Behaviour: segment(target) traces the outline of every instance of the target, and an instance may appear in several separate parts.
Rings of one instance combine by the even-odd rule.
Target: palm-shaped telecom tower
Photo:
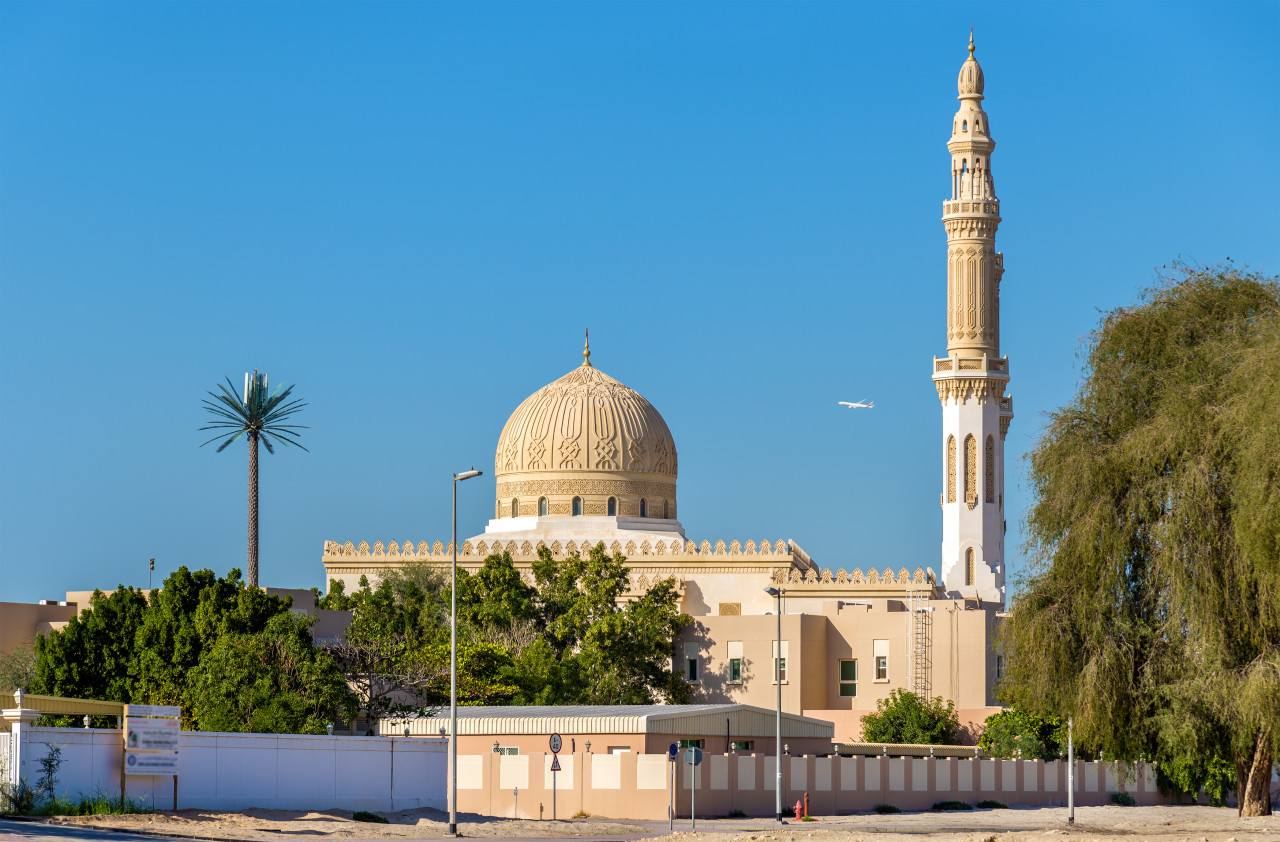
[[[280,387],[273,393],[268,392],[268,375],[256,371],[252,374],[246,374],[243,394],[237,394],[229,377],[225,386],[219,383],[217,392],[209,392],[210,399],[203,399],[206,410],[217,419],[200,430],[220,430],[219,434],[200,446],[219,441],[218,453],[241,438],[247,436],[249,447],[248,540],[247,583],[253,586],[258,586],[258,445],[260,440],[269,453],[274,453],[274,445],[296,446],[306,451],[298,440],[299,433],[305,426],[284,423],[307,405],[299,399],[289,400],[293,386]]]

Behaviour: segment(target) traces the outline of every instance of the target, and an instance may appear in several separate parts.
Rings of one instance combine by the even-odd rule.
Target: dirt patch
[[[697,833],[687,831],[688,819],[676,823],[687,828],[665,836],[667,822],[635,822],[586,819],[551,821],[517,820],[465,815],[458,817],[463,836],[496,838],[597,837],[626,840],[651,835],[654,842],[848,842],[919,842],[926,836],[932,842],[1117,842],[1121,839],[1148,842],[1280,842],[1280,816],[1240,820],[1234,810],[1197,806],[1126,807],[1077,807],[1075,826],[1068,826],[1066,808],[979,810],[951,813],[862,814],[819,818],[816,822],[794,823],[779,828],[767,819],[699,819]],[[310,839],[439,839],[447,836],[447,815],[426,808],[383,814],[390,824],[354,822],[347,810],[316,812],[265,810],[230,812],[187,810],[146,815],[60,818],[51,823],[217,840]]]
[[[60,817],[49,820],[54,824],[220,840],[250,840],[279,839],[283,833],[292,839],[336,839],[349,838],[372,839],[436,839],[448,836],[447,815],[435,809],[421,808],[390,813],[378,813],[388,819],[388,824],[353,821],[351,811],[337,810],[318,812],[252,809],[240,812],[219,812],[203,810],[165,811],[142,815]],[[459,825],[463,835],[470,837],[569,837],[593,836],[634,837],[649,831],[633,824],[590,819],[547,821],[499,819],[491,817],[459,815]]]

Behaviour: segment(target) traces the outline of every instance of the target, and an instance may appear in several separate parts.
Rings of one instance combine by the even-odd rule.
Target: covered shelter
[[[712,754],[775,754],[776,711],[743,704],[703,704],[697,705],[537,706],[459,706],[458,711],[459,754],[497,753],[511,755],[548,751],[549,735],[559,733],[563,740],[562,753],[624,754],[664,754],[672,742],[681,747],[696,746]],[[829,721],[783,712],[781,719],[783,748],[793,755],[833,755],[834,725]],[[389,718],[378,721],[378,734],[386,736],[404,735],[436,738],[449,735],[449,713],[445,709],[434,716],[405,719]]]

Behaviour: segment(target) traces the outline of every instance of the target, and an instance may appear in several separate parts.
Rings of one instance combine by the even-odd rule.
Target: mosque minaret
[[[948,147],[951,157],[951,186],[942,217],[947,236],[947,357],[934,359],[933,378],[942,404],[943,532],[941,567],[943,587],[947,594],[998,603],[1005,602],[1004,440],[1013,415],[1011,398],[1004,394],[1009,378],[1008,358],[999,356],[999,287],[1003,273],[1003,255],[995,250],[995,235],[1001,219],[990,162],[995,145],[983,107],[984,79],[971,36],[968,56],[958,75],[959,106]]]

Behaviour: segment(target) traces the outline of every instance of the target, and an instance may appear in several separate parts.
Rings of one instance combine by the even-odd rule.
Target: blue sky
[[[971,21],[986,79],[1005,263],[1002,336],[1017,414],[1008,438],[1009,559],[1016,574],[1028,497],[1023,456],[1077,385],[1079,344],[1105,310],[1132,301],[1163,263],[1231,260],[1273,274],[1280,268],[1280,3],[753,4],[743,3],[542,4],[4,3],[0,5],[0,601],[60,598],[66,590],[146,583],[149,556],[160,575],[180,566],[245,567],[245,451],[201,449],[204,392],[257,367],[306,398],[307,452],[264,453],[261,480],[263,584],[321,586],[323,540],[449,540],[450,472],[475,465],[487,473],[460,488],[459,532],[477,534],[493,512],[493,453],[504,420],[526,395],[578,364],[584,326],[592,330],[593,363],[644,394],[665,416],[680,448],[680,520],[694,539],[793,539],[830,568],[938,565],[941,418],[930,357],[945,353],[945,236],[939,218],[949,184],[946,144]],[[835,402],[866,398],[876,409],[850,413]]]

